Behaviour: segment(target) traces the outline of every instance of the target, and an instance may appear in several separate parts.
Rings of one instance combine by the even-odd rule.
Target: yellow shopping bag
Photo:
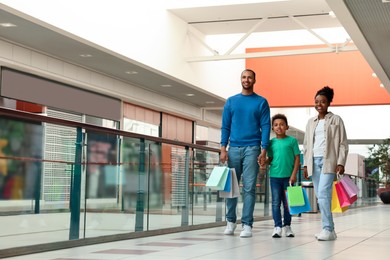
[[[348,211],[348,206],[342,207],[341,208],[338,196],[335,185],[336,185],[337,181],[335,181],[333,182],[332,193],[331,210],[334,213],[341,213],[346,211],[347,209]]]

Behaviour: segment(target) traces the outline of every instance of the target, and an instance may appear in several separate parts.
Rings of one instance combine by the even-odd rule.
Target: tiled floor
[[[288,259],[310,260],[325,259],[351,259],[355,260],[366,259],[389,259],[390,253],[390,205],[378,204],[379,205],[351,209],[344,213],[334,215],[335,224],[338,237],[337,241],[317,241],[313,235],[321,230],[320,214],[304,214],[293,217],[292,227],[297,237],[292,238],[272,238],[273,221],[269,220],[254,223],[253,238],[239,238],[239,229],[234,236],[223,236],[224,227],[220,227],[200,230],[148,237],[73,248],[10,258],[6,259],[51,260],[81,260],[114,259],[161,260],[165,259],[174,260],[192,259],[213,260],[240,259],[244,260],[259,259],[275,259],[279,260]]]

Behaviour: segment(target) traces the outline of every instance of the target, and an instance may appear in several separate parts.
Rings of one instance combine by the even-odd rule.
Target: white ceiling
[[[221,34],[245,33],[253,26],[260,21],[267,18],[267,22],[253,32],[281,31],[303,29],[298,24],[288,17],[296,17],[309,28],[313,29],[342,26],[337,20],[328,15],[331,10],[325,0],[293,0],[291,1],[284,1],[256,3],[232,5],[220,6],[184,8],[176,9],[171,9],[171,11],[188,23],[206,35]]]
[[[292,0],[286,1],[255,3],[220,6],[171,9],[170,11],[188,23],[191,27],[205,35],[216,34],[249,34],[255,32],[286,31],[306,28],[312,34],[315,29],[343,26],[387,89],[390,94],[390,52],[388,48],[390,41],[390,3],[382,3],[382,0]],[[224,99],[202,89],[121,55],[28,16],[0,3],[0,23],[8,22],[19,25],[17,30],[7,30],[0,27],[0,38],[42,52],[46,53],[63,60],[86,67],[117,78],[134,85],[201,107],[223,107]],[[160,84],[169,84],[178,87],[179,91],[172,91],[168,88],[161,88]],[[83,59],[77,53],[89,53],[93,54],[93,59]],[[138,71],[137,76],[122,73],[130,70]],[[194,93],[195,97],[185,97],[182,93],[190,93]],[[328,15],[333,10],[337,18]],[[204,101],[215,101],[208,105]]]

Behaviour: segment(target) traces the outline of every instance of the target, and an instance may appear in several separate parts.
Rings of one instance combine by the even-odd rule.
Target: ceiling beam
[[[225,55],[229,55],[244,41],[258,28],[266,21],[267,21],[267,18],[264,18],[254,25],[243,37],[235,44],[225,53]]]
[[[297,49],[293,50],[274,51],[266,52],[259,52],[249,53],[237,54],[223,55],[207,56],[191,57],[186,59],[187,62],[194,62],[217,61],[223,60],[244,59],[256,58],[275,57],[280,56],[303,55],[308,54],[331,53],[335,53],[349,51],[357,51],[356,46],[346,46],[342,47],[322,48]]]

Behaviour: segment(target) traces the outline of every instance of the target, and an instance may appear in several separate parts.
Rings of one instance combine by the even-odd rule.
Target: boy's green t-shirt
[[[268,147],[267,152],[268,157],[272,157],[273,158],[269,168],[270,177],[283,178],[290,177],[292,173],[294,166],[295,156],[300,154],[300,152],[297,139],[291,136],[286,136],[285,138],[279,139],[275,137],[271,139]]]

